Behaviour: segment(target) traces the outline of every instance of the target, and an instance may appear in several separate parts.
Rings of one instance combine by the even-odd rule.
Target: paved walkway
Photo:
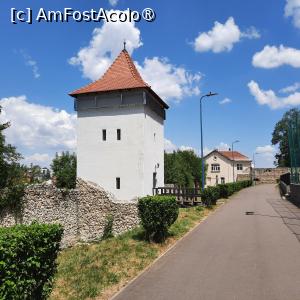
[[[223,206],[201,224],[158,261],[153,266],[125,288],[114,300],[194,300],[300,300],[300,255],[299,228],[300,210],[288,202],[281,200],[275,185],[261,185],[246,189],[235,195],[229,203]],[[255,215],[246,215],[245,211],[253,211]]]

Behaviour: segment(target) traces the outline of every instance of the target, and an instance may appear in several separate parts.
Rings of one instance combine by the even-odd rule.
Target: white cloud
[[[115,6],[117,5],[119,0],[109,0],[110,5]]]
[[[47,153],[42,154],[38,153],[34,153],[34,154],[24,157],[26,158],[22,162],[28,165],[31,163],[36,164],[41,164],[49,166],[48,165],[50,164],[51,158],[49,154]]]
[[[275,151],[275,150],[274,146],[270,145],[266,145],[264,146],[260,146],[256,147],[256,151],[255,152],[260,154],[264,153],[265,154],[271,154],[269,153],[273,154]]]
[[[246,30],[245,32],[241,32],[241,37],[251,39],[259,39],[261,36],[258,30],[253,26],[252,26],[247,29]]]
[[[266,145],[264,146],[260,146],[256,147],[256,149],[255,154],[256,152],[255,159],[255,166],[258,167],[274,167],[275,155],[275,147],[271,145]]]
[[[292,85],[286,87],[279,90],[279,92],[284,93],[291,93],[296,92],[299,88],[300,90],[300,82],[297,82]]]
[[[178,150],[185,151],[193,151],[197,154],[200,154],[197,152],[199,152],[198,150],[190,146],[182,145],[179,147],[172,142],[171,140],[165,139],[164,148],[165,152],[170,153],[171,153]]]
[[[229,150],[230,146],[226,143],[222,142],[220,142],[220,144],[216,147],[215,148],[221,151],[223,151],[221,150],[225,151]]]
[[[33,74],[34,78],[38,79],[40,76],[38,65],[36,61],[32,59],[30,55],[29,55],[23,50],[20,51],[20,52],[24,59],[27,66],[31,67]]]
[[[132,23],[111,22],[109,23],[104,23],[102,27],[94,29],[89,45],[79,50],[77,54],[69,60],[70,65],[79,66],[82,72],[84,77],[95,80],[101,77],[122,49],[124,40],[126,40],[126,49],[131,55],[134,50],[142,46],[140,30]],[[157,93],[165,100],[174,99],[178,101],[186,96],[199,95],[200,91],[198,85],[201,78],[201,73],[192,74],[183,67],[179,67],[173,64],[166,58],[152,57],[154,58],[146,58],[142,64],[135,62],[143,78],[153,89]]]
[[[177,150],[178,149],[176,145],[171,142],[171,140],[165,139],[164,142],[164,148],[165,152],[170,153],[171,153]]]
[[[215,53],[226,51],[228,52],[232,50],[234,44],[238,42],[243,38],[254,39],[261,37],[259,33],[253,26],[249,28],[243,33],[236,24],[233,17],[229,17],[227,21],[223,24],[216,21],[213,28],[209,31],[200,33],[193,43],[195,51],[200,52],[212,51]]]
[[[289,65],[296,68],[300,68],[300,50],[293,48],[286,47],[282,45],[278,46],[280,47],[266,45],[262,51],[258,52],[253,56],[252,61],[253,66],[267,69],[279,67],[283,65]]]
[[[198,153],[198,152],[195,148],[188,146],[183,145],[179,147],[179,150],[184,151],[192,151],[196,153],[197,155]]]
[[[210,153],[213,149],[207,148],[209,147],[204,147],[203,152],[204,156],[205,156]]]
[[[61,151],[66,150],[75,151],[76,147],[76,114],[70,114],[63,110],[58,110],[51,107],[30,103],[25,96],[1,98],[0,101],[0,105],[2,108],[2,112],[0,115],[0,123],[3,122],[10,121],[11,125],[5,132],[6,137],[8,142],[16,146],[19,151],[26,152],[27,161],[29,159],[37,161],[46,160],[47,156],[45,155],[53,156],[56,151]]]
[[[228,98],[225,98],[218,103],[222,105],[227,104],[232,102],[232,100]]]
[[[143,78],[162,98],[167,100],[172,99],[181,100],[184,96],[199,95],[200,91],[197,85],[201,78],[201,74],[192,74],[187,71],[182,67],[177,67],[171,64],[166,58],[161,58],[155,57],[151,59],[147,58],[144,61],[142,66],[136,63],[137,67]]]
[[[212,148],[206,147],[204,147],[204,155],[206,155],[213,151],[214,150],[224,151],[228,151],[230,148],[230,147],[227,143],[221,142],[219,144]]]
[[[140,34],[140,30],[136,28],[134,22],[107,22],[109,23],[104,23],[102,27],[93,29],[92,38],[89,43],[89,45],[80,49],[76,55],[69,60],[70,64],[81,68],[84,77],[95,80],[102,76],[112,62],[120,52],[123,47],[124,40],[126,40],[126,48],[129,53],[132,54],[133,50],[139,48],[142,44]]]
[[[285,11],[285,17],[292,17],[294,26],[297,28],[300,28],[300,0],[286,0]]]
[[[269,90],[265,91],[261,89],[257,83],[253,81],[252,81],[248,83],[248,86],[251,94],[255,97],[256,101],[261,105],[267,105],[272,109],[276,109],[293,106],[298,105],[300,105],[300,93],[298,92],[293,93],[286,97],[278,97],[273,90]]]

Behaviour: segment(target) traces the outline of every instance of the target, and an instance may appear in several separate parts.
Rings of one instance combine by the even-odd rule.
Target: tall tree
[[[6,143],[4,132],[10,125],[9,121],[7,123],[0,123],[0,209],[8,206],[12,206],[16,207],[20,204],[20,200],[23,195],[24,189],[24,178],[25,168],[19,164],[19,160],[23,157],[16,151],[16,148],[11,145]],[[1,113],[1,106],[0,108],[0,115]]]
[[[170,183],[175,184],[179,186],[186,187],[198,187],[201,179],[201,159],[192,151],[175,151],[172,153],[165,153],[165,183]]]
[[[290,167],[290,152],[288,140],[288,133],[289,123],[292,121],[300,120],[300,110],[296,108],[292,108],[294,109],[291,109],[285,113],[280,121],[276,123],[272,136],[272,145],[278,145],[279,151],[275,156],[276,161],[275,162],[276,165],[280,167]]]
[[[8,186],[9,185],[11,185],[16,178],[15,173],[17,172],[18,174],[18,165],[19,167],[18,161],[22,158],[20,154],[16,150],[16,148],[9,144],[7,144],[5,139],[4,132],[10,125],[10,123],[9,122],[2,124],[0,122],[0,189],[2,189]],[[1,113],[1,105],[0,107],[0,115]]]
[[[59,189],[60,188],[72,189],[76,187],[76,173],[77,161],[75,153],[71,154],[67,151],[68,152],[62,152],[62,154],[60,155],[56,154],[56,156],[53,160],[51,167],[53,171],[53,173],[56,179],[56,185]]]

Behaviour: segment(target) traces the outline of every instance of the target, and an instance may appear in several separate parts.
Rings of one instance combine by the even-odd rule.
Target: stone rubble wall
[[[285,168],[279,167],[277,168],[256,168],[255,171],[255,178],[257,179],[256,183],[263,184],[273,183],[277,183],[280,178],[280,176],[284,174],[289,172],[289,168]]]
[[[133,228],[139,224],[138,211],[136,202],[117,202],[112,195],[107,192],[98,185],[78,179],[76,188],[67,192],[56,188],[54,185],[45,183],[37,185],[31,185],[26,188],[22,203],[22,212],[18,215],[12,211],[8,210],[0,211],[0,226],[12,226],[16,224],[29,224],[35,221],[43,223],[60,223],[64,228],[64,235],[62,241],[62,247],[70,246],[78,242],[89,242],[97,240],[101,238],[109,215],[112,215],[114,219],[113,226],[113,233],[117,235]]]
[[[237,181],[242,181],[251,180],[251,175],[249,174],[238,174],[237,177]]]
[[[279,167],[281,168],[255,168],[255,176],[256,180],[255,183],[258,184],[270,184],[277,183],[280,178],[280,176],[284,174],[289,172],[289,168],[283,168]],[[238,174],[237,177],[237,181],[250,180],[251,178],[251,174]]]

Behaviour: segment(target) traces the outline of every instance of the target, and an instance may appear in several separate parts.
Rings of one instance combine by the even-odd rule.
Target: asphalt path
[[[276,185],[259,185],[241,191],[198,226],[166,254],[157,261],[153,266],[132,282],[112,299],[116,300],[194,300],[300,300],[300,209],[280,198]],[[254,213],[247,216],[246,212]]]

